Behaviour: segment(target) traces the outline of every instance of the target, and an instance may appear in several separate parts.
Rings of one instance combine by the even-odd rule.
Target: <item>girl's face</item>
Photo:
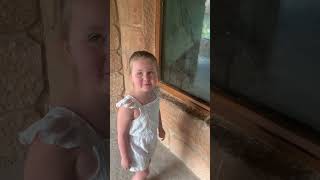
[[[109,69],[108,64],[106,43],[108,12],[106,0],[73,0],[70,24],[69,39],[66,43],[66,50],[69,52],[71,61],[75,66],[78,86],[81,90],[90,93],[99,91],[101,93],[106,93],[106,85],[110,85],[107,81],[109,74]]]
[[[157,84],[158,80],[157,72],[156,69],[156,65],[149,60],[147,59],[142,59],[137,59],[132,62],[131,71],[131,76],[134,89],[135,90],[143,92],[149,92],[154,89]]]

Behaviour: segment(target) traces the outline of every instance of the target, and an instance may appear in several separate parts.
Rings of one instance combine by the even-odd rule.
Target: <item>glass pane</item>
[[[163,10],[164,14],[162,29],[162,43],[161,80],[192,95],[202,99],[208,102],[210,101],[210,0],[168,0],[164,2]]]
[[[214,67],[214,85],[229,91],[241,97],[245,97],[258,105],[265,106],[288,117],[294,122],[308,125],[316,130],[320,131],[320,123],[318,115],[320,104],[320,85],[318,77],[320,77],[319,45],[320,27],[319,21],[320,13],[320,2],[316,0],[303,1],[281,0],[263,0],[257,1],[241,0],[241,5],[235,6],[227,12],[220,11],[219,17],[225,17],[220,19],[218,35],[215,40],[216,45],[214,51],[216,56]],[[218,7],[224,9],[230,8],[226,5],[225,7]],[[229,13],[233,15],[228,17]],[[236,1],[240,4],[240,0]]]

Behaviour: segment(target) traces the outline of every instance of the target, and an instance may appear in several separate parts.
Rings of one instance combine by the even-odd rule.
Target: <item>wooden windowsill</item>
[[[221,92],[220,90],[214,89],[213,93],[212,108],[211,109],[213,116],[233,124],[241,129],[243,133],[254,137],[262,142],[275,148],[287,155],[289,154],[295,158],[303,162],[306,162],[314,168],[320,171],[320,142],[316,135],[309,132],[307,132],[300,127],[281,123],[286,121],[280,117],[274,116],[270,116],[261,112],[254,110],[238,100]]]
[[[192,109],[192,111],[197,111],[198,113],[203,115],[207,117],[210,115],[210,107],[209,103],[202,102],[194,98],[189,96],[182,92],[178,90],[173,87],[162,82],[159,83],[161,89],[165,90],[168,93],[173,97],[174,97],[180,100],[183,104]]]

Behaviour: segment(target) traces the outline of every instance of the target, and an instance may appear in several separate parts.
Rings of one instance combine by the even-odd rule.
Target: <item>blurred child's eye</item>
[[[96,33],[91,33],[90,35],[89,33],[88,40],[91,42],[96,42],[101,41],[103,44],[105,40],[103,39],[105,39],[104,36],[100,35],[102,34]]]
[[[142,76],[142,72],[137,72],[137,76]]]

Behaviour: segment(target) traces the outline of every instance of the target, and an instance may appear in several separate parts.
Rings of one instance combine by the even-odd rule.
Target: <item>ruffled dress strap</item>
[[[116,107],[118,108],[123,107],[131,109],[139,109],[141,106],[140,101],[139,103],[136,99],[129,95],[126,95],[125,97],[118,102],[116,103]]]
[[[90,148],[104,140],[99,136],[98,136],[92,127],[84,120],[76,114],[70,110],[66,108],[62,107],[53,107],[45,116],[45,117],[31,125],[31,126],[19,134],[19,141],[23,144],[27,145],[32,143],[35,138],[38,137],[40,141],[46,144],[53,144],[68,149],[78,147],[86,147]]]

